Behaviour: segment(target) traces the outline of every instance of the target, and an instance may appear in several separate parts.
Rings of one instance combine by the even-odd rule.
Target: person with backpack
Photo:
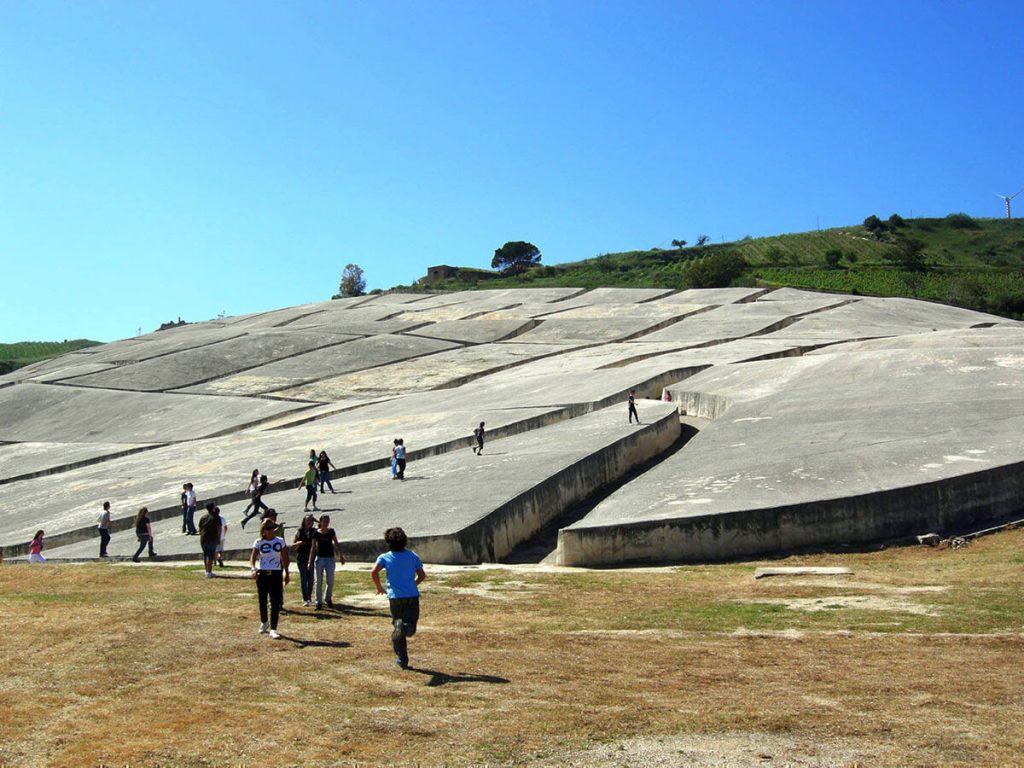
[[[473,434],[477,442],[477,446],[473,448],[474,453],[481,456],[484,445],[485,433],[485,422],[480,422],[478,427],[474,430]]]

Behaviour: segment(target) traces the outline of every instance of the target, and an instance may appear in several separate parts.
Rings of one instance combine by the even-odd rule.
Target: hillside
[[[8,373],[26,365],[48,359],[66,353],[97,345],[101,342],[80,339],[61,342],[46,342],[32,341],[7,344],[0,344],[0,374]]]
[[[900,296],[926,299],[1017,318],[1024,316],[1024,219],[973,219],[961,213],[941,218],[901,219],[895,216],[871,229],[863,225],[690,247],[610,253],[577,262],[537,267],[519,275],[487,280],[486,287],[659,287],[681,289],[698,287],[749,286],[783,286],[875,296]],[[899,262],[901,243],[918,242],[921,263],[911,268]],[[464,278],[433,283],[431,289],[451,290],[472,289],[478,283]]]

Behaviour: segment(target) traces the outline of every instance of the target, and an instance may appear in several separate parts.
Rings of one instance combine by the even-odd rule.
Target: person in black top
[[[485,422],[480,422],[478,427],[474,431],[474,436],[478,445],[473,448],[474,453],[481,456],[484,445],[485,435]]]
[[[330,489],[331,493],[336,493],[330,479],[330,469],[335,467],[328,456],[325,451],[321,451],[317,460],[317,465],[320,488],[320,493],[324,493],[324,484]]]
[[[310,606],[312,598],[313,578],[313,569],[310,562],[310,558],[313,542],[313,534],[316,523],[315,517],[311,514],[306,514],[295,534],[293,541],[296,553],[295,558],[299,572],[302,597],[304,606]]]
[[[259,479],[259,485],[254,492],[252,498],[252,511],[247,514],[243,519],[241,525],[243,529],[248,521],[259,514],[261,509],[265,512],[269,509],[262,499],[263,496],[270,486],[266,475],[261,475]]]
[[[319,526],[312,532],[313,543],[308,562],[311,568],[315,566],[316,610],[322,609],[324,597],[328,606],[333,608],[332,598],[336,558],[342,564],[346,563],[335,532],[330,526],[330,515],[322,515],[319,520]],[[326,581],[326,595],[324,595],[324,587]]]
[[[631,390],[628,397],[628,417],[629,423],[632,423],[634,416],[638,425],[640,421],[635,403],[635,392]]]

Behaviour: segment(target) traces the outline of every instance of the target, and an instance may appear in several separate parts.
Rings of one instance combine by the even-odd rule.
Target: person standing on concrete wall
[[[326,452],[322,450],[317,459],[317,464],[319,484],[319,492],[324,494],[324,485],[326,484],[332,494],[336,493],[330,479],[330,469],[335,467]]]
[[[639,425],[640,421],[635,403],[635,391],[631,390],[628,396],[628,415],[629,423],[632,423],[634,416],[636,421]]]
[[[310,569],[315,567],[316,609],[320,610],[323,606],[324,598],[328,607],[333,608],[332,600],[336,562],[345,563],[335,531],[330,526],[330,515],[322,515],[319,520],[318,528],[312,532],[312,545],[309,560]]]
[[[407,669],[409,665],[407,639],[416,633],[420,609],[418,586],[426,577],[421,560],[413,551],[406,549],[407,537],[403,529],[396,527],[385,530],[384,538],[389,550],[378,557],[370,574],[378,594],[386,594],[389,600],[392,623],[392,644],[396,657],[395,663],[402,669]],[[387,589],[381,586],[380,570],[386,570]]]
[[[484,446],[485,434],[485,422],[480,422],[478,427],[474,431],[474,436],[478,445],[473,450],[475,454],[482,455],[482,451]]]
[[[187,535],[198,535],[194,520],[196,505],[196,494],[192,483],[185,483],[183,486],[182,501],[183,511],[183,533]]]
[[[276,640],[281,638],[277,630],[279,616],[282,609],[284,585],[289,584],[289,562],[288,549],[284,540],[277,535],[277,523],[269,518],[263,521],[260,528],[260,538],[254,542],[250,558],[252,577],[256,581],[261,623],[258,630],[261,635],[269,632],[270,638]]]
[[[221,529],[220,518],[216,511],[216,505],[212,502],[206,502],[206,512],[199,521],[199,528],[200,544],[203,555],[205,574],[206,578],[214,578],[213,567],[217,546],[220,540]]]
[[[139,542],[139,547],[132,557],[133,562],[139,562],[139,556],[148,544],[149,552],[149,557],[155,557],[156,553],[154,549],[152,529],[147,507],[142,507],[137,514],[134,521],[136,535]]]
[[[104,558],[108,557],[107,549],[111,538],[110,533],[111,516],[110,509],[110,501],[105,501],[102,506],[102,511],[98,519],[98,531],[101,539],[100,544],[99,557]]]
[[[309,504],[312,499],[313,511],[319,511],[317,505],[317,492],[316,488],[317,480],[317,474],[314,461],[309,461],[307,470],[303,478],[303,484],[306,490],[306,495],[304,511],[309,512]]]
[[[404,480],[404,474],[406,466],[406,450],[403,439],[399,438],[395,447],[396,479],[400,480]]]

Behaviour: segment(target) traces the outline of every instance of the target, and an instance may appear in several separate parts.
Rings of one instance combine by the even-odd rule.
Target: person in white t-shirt
[[[283,602],[283,588],[289,581],[289,556],[287,544],[277,534],[277,522],[266,518],[261,525],[261,537],[254,542],[250,558],[252,577],[256,580],[261,622],[259,628],[260,635],[268,632],[271,639],[281,639],[277,629],[279,616]],[[268,597],[270,602],[269,621],[268,618]]]
[[[217,565],[220,567],[224,567],[224,554],[226,534],[228,529],[228,524],[218,505],[215,509],[216,514],[219,516],[221,529],[220,534],[220,538],[216,552],[217,556]]]

